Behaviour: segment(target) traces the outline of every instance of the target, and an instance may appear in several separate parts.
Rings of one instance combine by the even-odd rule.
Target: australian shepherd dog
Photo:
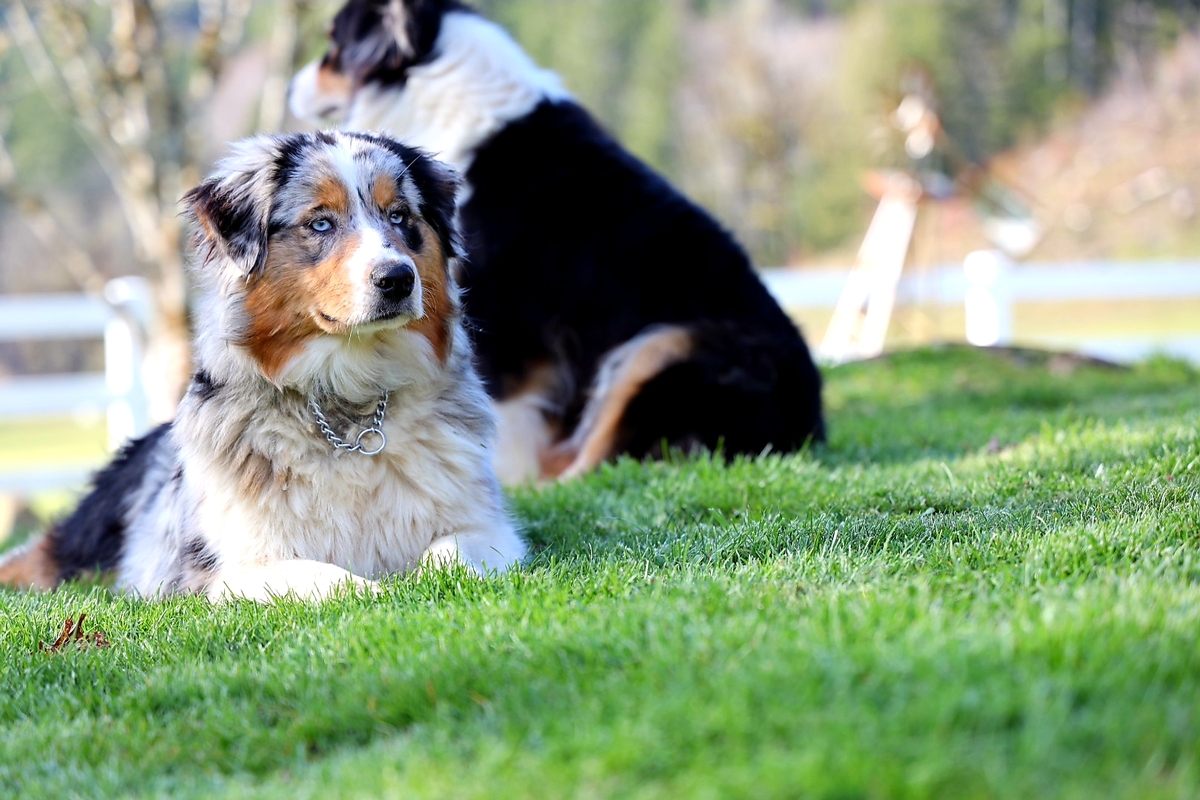
[[[295,75],[290,88],[290,108],[300,118],[340,121],[344,130],[385,130],[455,166],[466,177],[460,198],[460,217],[468,256],[459,275],[482,376],[502,418],[496,468],[505,482],[578,474],[617,454],[657,456],[664,447],[720,451],[727,455],[794,450],[824,437],[819,375],[800,333],[759,281],[744,251],[718,223],[620,146],[567,94],[556,75],[538,67],[500,27],[454,0],[350,0],[333,19],[327,54]]]
[[[381,136],[318,133],[253,138],[237,144],[214,174],[185,196],[186,213],[195,221],[193,274],[198,286],[193,378],[174,421],[131,443],[95,478],[94,487],[72,515],[0,564],[0,583],[48,588],[87,571],[109,572],[117,586],[147,596],[184,592],[266,599],[289,592],[320,598],[345,581],[359,584],[429,564],[461,563],[480,572],[501,571],[521,560],[527,549],[506,512],[489,456],[495,426],[492,405],[475,370],[451,268],[462,250],[453,215],[458,180],[452,171],[418,151]]]

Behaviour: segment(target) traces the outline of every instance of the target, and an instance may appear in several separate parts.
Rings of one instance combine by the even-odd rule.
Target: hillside
[[[1097,259],[1194,258],[1200,255],[1200,229],[1196,224],[1197,200],[1200,195],[1200,59],[1200,37],[1185,37],[1148,72],[1129,64],[1112,88],[1096,102],[1064,111],[1048,132],[991,160],[992,174],[1023,195],[1044,227],[1046,235],[1028,257],[1029,261],[1067,261]],[[930,205],[920,224],[913,258],[923,262],[959,261],[970,250],[989,246],[969,201],[959,198]]]

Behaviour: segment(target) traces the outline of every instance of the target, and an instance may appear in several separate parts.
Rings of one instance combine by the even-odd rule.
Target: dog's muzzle
[[[422,315],[422,306],[419,287],[419,280],[414,262],[406,256],[395,259],[390,259],[377,265],[370,273],[370,281],[375,297],[370,314],[371,322],[381,322],[402,317],[417,318]]]
[[[372,283],[378,290],[382,301],[386,304],[399,304],[408,298],[412,293],[416,279],[416,273],[414,263],[409,259],[402,259],[381,264],[372,271],[371,276]]]

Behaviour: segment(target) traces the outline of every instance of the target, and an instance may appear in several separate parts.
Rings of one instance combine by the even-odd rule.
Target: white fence
[[[149,286],[144,279],[132,277],[109,281],[102,297],[68,294],[26,295],[0,297],[0,341],[39,341],[104,338],[105,372],[98,373],[22,376],[0,379],[0,418],[31,419],[44,416],[59,416],[85,410],[106,409],[109,443],[114,446],[149,429],[148,403],[142,371],[146,334],[151,325],[153,304]],[[83,483],[93,468],[85,466],[68,467],[22,468],[0,472],[0,494],[21,494]]]
[[[1036,337],[1023,335],[1013,327],[1013,307],[1018,302],[1168,299],[1195,299],[1200,305],[1200,262],[1093,262],[1014,265],[998,253],[987,251],[972,254],[963,265],[951,265],[903,276],[898,289],[897,303],[918,301],[944,305],[963,305],[968,340],[977,344],[1010,344],[1016,341],[1053,348],[1069,349],[1117,361],[1134,361],[1157,352],[1200,363],[1200,306],[1197,313],[1196,335],[1099,338]],[[845,285],[849,270],[767,270],[761,274],[768,288],[785,309],[834,308]],[[812,334],[819,342],[819,331]]]
[[[1079,351],[1119,361],[1136,360],[1158,351],[1200,363],[1200,334],[1170,337],[1097,339],[1044,339],[1033,341],[1013,330],[1013,307],[1017,302],[1155,299],[1200,299],[1200,262],[1090,263],[1015,266],[994,252],[973,254],[964,266],[948,266],[903,277],[896,300],[963,305],[968,338],[978,344],[1005,344],[1017,341]],[[150,330],[152,310],[151,290],[142,278],[121,278],[108,283],[104,298],[81,295],[44,295],[0,297],[0,341],[37,341],[104,337],[105,373],[16,377],[0,381],[0,418],[29,418],[73,413],[83,408],[106,408],[110,443],[116,445],[149,429],[148,403],[142,373],[146,331]],[[834,308],[845,285],[847,270],[768,270],[761,274],[770,291],[787,309]],[[0,494],[26,494],[44,489],[83,484],[92,468],[82,467],[23,468],[0,473]]]

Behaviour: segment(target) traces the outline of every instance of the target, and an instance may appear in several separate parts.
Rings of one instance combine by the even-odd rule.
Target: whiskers
[[[425,157],[424,152],[418,152],[414,158],[406,164],[402,171],[397,176],[397,178],[403,177],[415,163]]]

